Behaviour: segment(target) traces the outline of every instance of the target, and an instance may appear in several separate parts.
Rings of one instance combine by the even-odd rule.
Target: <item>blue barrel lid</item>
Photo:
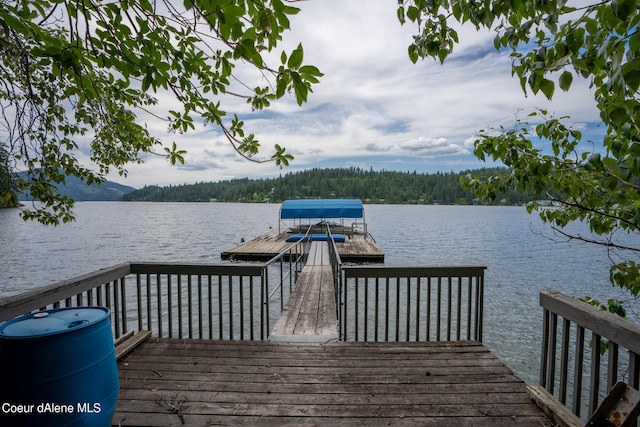
[[[110,315],[110,310],[106,307],[73,307],[39,311],[18,317],[0,325],[0,337],[15,338],[29,338],[56,334],[73,331],[90,325],[99,322]]]

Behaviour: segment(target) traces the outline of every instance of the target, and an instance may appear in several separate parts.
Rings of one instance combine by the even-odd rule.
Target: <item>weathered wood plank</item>
[[[351,342],[348,347],[340,343],[330,343],[320,346],[314,344],[300,343],[278,346],[273,346],[269,341],[259,341],[221,340],[215,341],[216,345],[212,346],[209,340],[192,340],[173,338],[159,339],[155,338],[153,347],[146,349],[144,353],[156,351],[173,351],[186,350],[190,352],[199,349],[210,351],[236,351],[240,350],[244,353],[256,352],[262,354],[267,354],[271,353],[279,355],[287,352],[295,354],[302,352],[325,354],[327,346],[332,346],[332,354],[354,354],[354,349],[361,347],[367,348],[373,356],[378,358],[377,354],[400,354],[404,357],[409,353],[420,355],[424,353],[432,353],[439,355],[448,352],[458,352],[467,353],[471,352],[490,353],[479,341],[445,341],[411,342],[407,341],[390,343],[381,341]]]
[[[299,336],[316,336],[321,341],[327,341],[337,339],[337,318],[334,287],[332,271],[329,262],[328,242],[312,242],[307,262],[296,282],[295,287],[273,329],[271,339],[282,341],[294,341],[303,340],[309,338]]]
[[[362,363],[369,361],[376,363],[387,361],[393,362],[399,359],[406,363],[422,363],[425,354],[429,355],[429,360],[470,359],[470,363],[481,358],[495,360],[493,355],[486,351],[480,351],[473,348],[466,351],[444,351],[440,353],[433,351],[427,351],[420,353],[414,352],[412,348],[404,347],[406,356],[399,352],[383,352],[371,347],[366,347],[366,353],[357,359]],[[292,347],[289,351],[277,352],[272,352],[267,348],[249,349],[238,356],[234,363],[255,363],[255,358],[260,356],[262,363],[274,360],[286,362],[299,360],[302,354],[305,359],[324,358],[324,353],[301,347]],[[191,349],[187,348],[163,348],[159,342],[157,350],[155,347],[145,350],[145,357],[151,359],[156,356],[187,357],[195,358],[199,357],[218,358],[225,358],[229,351],[238,351],[238,347],[234,346],[226,347],[209,351],[205,348],[195,347]],[[341,363],[353,359],[353,353],[345,353],[335,350],[332,363]]]
[[[230,382],[228,374],[218,374],[200,373],[195,380],[193,373],[151,370],[137,370],[133,369],[121,374],[127,381],[127,389],[149,388],[166,390],[237,391],[255,392],[257,390],[305,393],[324,392],[329,385],[337,393],[347,394],[358,392],[372,382],[371,376],[359,375],[350,376],[349,382],[345,383],[344,378],[337,374],[327,374],[304,378],[299,375],[252,374],[234,377]],[[487,374],[457,374],[453,372],[449,375],[432,375],[427,378],[417,378],[413,375],[393,375],[379,376],[375,381],[376,387],[384,388],[389,393],[406,393],[409,388],[411,392],[422,393],[454,392],[460,388],[468,393],[492,393],[497,389],[507,391],[511,390],[520,391],[523,383],[504,370],[503,373]]]
[[[426,419],[440,419],[441,425],[457,425],[456,417],[476,417],[476,425],[488,426],[493,425],[510,425],[509,421],[519,417],[531,417],[534,405],[530,400],[527,404],[459,403],[454,405],[448,404],[419,404],[413,403],[398,405],[381,405],[377,403],[363,405],[339,404],[302,404],[298,405],[282,404],[276,401],[269,404],[263,403],[255,404],[242,402],[216,403],[186,401],[186,397],[176,394],[169,396],[158,396],[156,401],[144,401],[128,402],[120,406],[113,420],[122,426],[135,425],[127,423],[133,418],[132,413],[137,413],[139,417],[145,417],[150,413],[155,413],[165,410],[168,419],[178,413],[217,416],[239,416],[252,417],[258,425],[263,417],[305,417],[311,422],[315,417],[325,417],[331,413],[331,418],[338,419],[346,417],[360,418],[365,417],[385,418],[388,424],[392,420],[408,417],[418,417]],[[535,427],[553,425],[543,416],[538,416]],[[495,417],[500,419],[499,424],[488,424],[486,417]],[[164,421],[159,420],[158,426],[166,425]]]
[[[501,426],[505,425],[548,426],[553,425],[527,396],[524,383],[479,343],[332,343],[328,344],[170,340],[152,339],[142,344],[119,363],[120,394],[113,425],[129,426],[220,425],[412,425]]]
[[[115,351],[116,359],[118,360],[130,352],[136,347],[148,339],[152,335],[151,331],[144,330],[137,333],[133,334],[115,345]]]
[[[333,279],[331,267],[327,265],[314,265],[308,267],[310,273],[307,277],[306,290],[306,294],[301,306],[298,319],[292,333],[300,335],[326,335],[334,337],[337,335],[337,320]]]
[[[315,266],[330,265],[329,257],[328,252],[328,246],[326,242],[315,241],[311,242],[311,243],[307,261],[306,266]]]
[[[251,378],[246,377],[241,380],[228,381],[227,376],[204,374],[196,379],[191,375],[181,374],[169,376],[157,371],[131,369],[121,374],[127,381],[127,389],[122,391],[121,397],[135,399],[136,389],[187,391],[201,391],[242,392],[253,393],[257,391],[267,393],[312,393],[319,394],[326,393],[329,386],[332,393],[345,394],[355,394],[362,393],[362,384],[371,380],[365,377],[359,378],[355,375],[347,384],[338,376],[327,375],[322,377],[323,383],[315,379],[304,381],[298,376],[281,376],[277,382],[264,375],[258,375]],[[486,375],[477,375],[465,376],[453,374],[447,377],[435,376],[419,381],[409,376],[393,376],[381,377],[375,384],[384,384],[385,393],[407,393],[408,384],[411,384],[411,394],[500,393],[519,393],[522,388],[522,381],[509,374],[492,375],[489,379]]]
[[[483,407],[496,413],[495,406],[506,407],[512,410],[509,415],[522,414],[531,404],[531,399],[525,394],[492,392],[485,395],[481,393],[452,393],[444,394],[408,393],[374,393],[363,390],[361,394],[352,393],[348,394],[349,406],[344,405],[345,396],[328,389],[326,393],[309,393],[251,392],[247,393],[212,391],[179,391],[180,398],[188,402],[192,413],[210,413],[214,411],[231,415],[238,413],[223,412],[218,408],[240,402],[244,405],[246,413],[261,411],[273,414],[282,408],[263,408],[270,405],[278,406],[291,405],[292,416],[297,411],[305,411],[312,407],[334,406],[333,412],[340,412],[342,416],[353,415],[357,411],[361,411],[363,416],[374,407],[387,406],[386,411],[394,411],[395,416],[411,415],[411,410],[416,410],[418,405],[424,408],[433,408],[440,411],[460,411],[461,415],[478,415],[475,411]],[[154,404],[160,399],[171,400],[176,394],[174,390],[165,390],[135,389],[137,390],[125,390],[119,397],[125,401],[120,407],[120,411],[137,411],[152,412],[157,409]],[[455,406],[463,406],[463,400],[465,408],[451,408]],[[323,415],[320,410],[315,416]],[[429,403],[419,403],[427,399]],[[403,404],[412,408],[403,407]]]
[[[172,371],[210,373],[237,373],[238,375],[257,374],[263,373],[265,368],[269,368],[272,372],[282,375],[304,375],[310,373],[324,374],[337,368],[350,369],[350,375],[364,375],[369,374],[384,375],[390,369],[395,369],[394,375],[409,375],[415,372],[416,366],[429,368],[420,374],[427,376],[442,375],[450,375],[457,372],[471,374],[481,367],[490,370],[488,373],[505,372],[500,362],[485,359],[478,361],[475,365],[467,361],[458,362],[453,360],[448,362],[440,360],[432,363],[408,365],[396,363],[389,363],[379,366],[371,364],[358,364],[356,360],[352,363],[343,363],[335,367],[325,360],[321,363],[311,359],[308,363],[265,363],[261,365],[235,365],[231,362],[227,363],[217,360],[208,364],[192,359],[185,361],[190,363],[181,364],[176,368],[173,363],[164,359],[154,364],[151,360],[138,362],[147,369],[161,371],[165,370]]]
[[[560,427],[581,427],[585,424],[564,405],[551,395],[543,388],[538,386],[527,386],[527,392],[529,395],[544,412]]]
[[[451,352],[445,351],[441,354],[434,353],[410,354],[405,357],[400,353],[381,353],[367,347],[361,347],[363,353],[373,353],[358,357],[357,353],[342,353],[332,350],[332,357],[329,361],[326,357],[326,353],[317,353],[307,352],[301,349],[296,353],[295,348],[285,352],[272,352],[267,349],[263,352],[255,351],[248,351],[241,354],[235,353],[236,358],[230,358],[228,353],[239,351],[225,348],[224,351],[212,351],[208,354],[205,349],[195,349],[191,352],[187,349],[166,350],[145,352],[145,354],[136,356],[137,363],[170,363],[178,357],[195,364],[212,364],[211,368],[219,368],[226,364],[234,366],[285,366],[289,367],[302,366],[312,363],[316,366],[342,367],[363,366],[369,366],[383,369],[394,366],[399,362],[404,366],[423,366],[428,355],[428,363],[432,366],[446,367],[459,366],[503,366],[501,362],[489,352]]]
[[[173,414],[169,416],[163,414],[152,413],[133,419],[124,418],[122,426],[154,427],[160,426],[173,427],[182,427],[186,425],[192,427],[233,426],[254,426],[259,425],[265,427],[313,427],[330,425],[335,427],[352,426],[389,427],[389,418],[363,417],[345,417],[338,419],[330,417],[313,417],[315,418],[286,416],[280,417],[254,417],[188,414]],[[401,417],[393,420],[393,426],[403,427],[408,426],[437,427],[447,426],[466,427],[478,427],[478,419],[474,417],[452,417],[448,418],[436,417],[432,418],[418,417]],[[536,416],[506,417],[484,416],[481,425],[488,426],[538,427],[544,426]]]
[[[309,294],[312,290],[308,289],[314,285],[311,275],[312,273],[312,268],[307,266],[302,271],[300,275],[296,281],[295,286],[276,323],[273,328],[272,335],[293,335],[301,315],[305,298],[310,298]]]

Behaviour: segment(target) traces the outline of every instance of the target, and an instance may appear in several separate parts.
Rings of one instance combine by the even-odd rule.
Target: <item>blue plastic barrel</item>
[[[111,426],[119,389],[118,375],[111,326],[109,321],[110,309],[103,307],[78,307],[42,311],[19,317],[0,325],[0,426]]]

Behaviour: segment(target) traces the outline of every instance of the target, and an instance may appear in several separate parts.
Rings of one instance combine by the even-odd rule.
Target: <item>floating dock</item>
[[[298,233],[294,230],[289,230],[279,233],[275,232],[267,233],[252,240],[241,243],[237,246],[221,253],[221,259],[226,260],[251,261],[268,261],[283,252],[293,244],[286,240]],[[384,253],[377,245],[371,236],[366,236],[359,234],[347,235],[345,241],[336,243],[337,250],[343,262],[362,263],[380,263],[384,262]]]
[[[272,230],[254,239],[241,243],[235,247],[221,253],[221,259],[226,260],[251,261],[267,261],[275,257],[283,252],[297,241],[307,235],[314,239],[322,239],[327,232],[327,224],[335,240],[337,250],[343,262],[360,263],[384,263],[384,252],[379,248],[374,239],[368,232],[364,216],[364,209],[362,203],[358,200],[347,200],[333,199],[329,200],[315,199],[313,200],[289,200],[284,202],[280,210],[280,225],[277,230]],[[328,222],[333,219],[337,222]]]

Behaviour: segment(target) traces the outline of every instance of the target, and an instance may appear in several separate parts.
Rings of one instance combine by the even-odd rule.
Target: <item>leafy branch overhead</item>
[[[290,24],[289,18],[300,11],[287,0],[266,0],[184,1],[179,7],[172,1],[126,0],[116,2],[32,0],[0,2],[0,30],[3,42],[0,46],[0,102],[2,106],[0,130],[15,169],[27,169],[28,175],[17,184],[43,203],[43,208],[23,212],[23,216],[54,224],[71,218],[72,202],[56,193],[54,183],[63,183],[65,176],[74,175],[89,183],[99,182],[112,168],[125,175],[128,162],[140,162],[143,153],[151,153],[160,142],[137,117],[142,110],[159,117],[157,94],[170,93],[175,100],[164,116],[170,131],[183,133],[195,129],[195,122],[217,126],[238,153],[255,161],[261,146],[254,134],[245,134],[244,124],[235,114],[231,120],[222,102],[231,98],[244,98],[254,111],[266,108],[275,100],[292,92],[298,104],[303,104],[322,74],[315,66],[305,64],[302,45],[280,54],[281,64],[275,67],[267,63]],[[90,140],[90,161],[98,167],[97,173],[81,163],[77,155],[85,149],[79,142]],[[265,159],[285,166],[293,157],[277,145],[272,156]],[[185,152],[174,147],[164,151],[171,164],[182,162]]]
[[[479,29],[495,30],[494,47],[498,50],[509,50],[512,60],[512,73],[519,81],[524,92],[540,93],[551,100],[559,88],[569,92],[576,79],[586,79],[591,86],[599,117],[606,132],[602,140],[582,144],[582,133],[572,125],[567,117],[557,118],[542,110],[532,112],[529,123],[519,121],[511,128],[492,128],[478,132],[474,153],[479,159],[496,161],[511,168],[512,174],[485,179],[469,176],[463,181],[479,195],[490,199],[506,188],[516,188],[556,202],[561,208],[540,210],[540,215],[560,232],[571,221],[586,221],[597,239],[581,235],[568,237],[607,246],[612,260],[611,281],[636,297],[640,296],[640,243],[634,247],[615,245],[615,232],[640,236],[640,101],[638,92],[640,85],[640,6],[637,0],[596,1],[592,3],[555,0],[536,2],[521,0],[472,1],[454,0],[411,0],[399,2],[398,11],[399,22],[416,24],[418,32],[408,50],[411,61],[431,57],[443,62],[453,51],[459,39],[454,24],[470,24]],[[541,150],[539,141],[548,141],[549,150]],[[529,210],[539,210],[537,203],[530,203]]]

